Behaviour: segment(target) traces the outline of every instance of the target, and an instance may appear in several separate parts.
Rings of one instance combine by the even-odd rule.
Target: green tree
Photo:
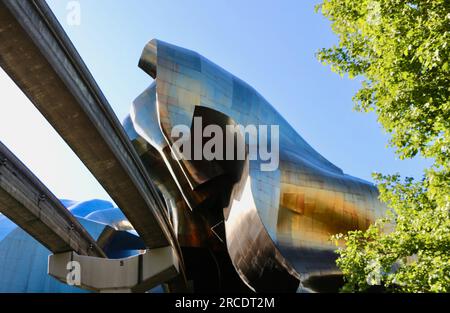
[[[401,159],[410,158],[420,155],[433,160],[433,165],[425,171],[422,179],[418,181],[408,178],[402,180],[399,175],[374,175],[379,184],[380,198],[389,208],[388,214],[365,231],[355,231],[334,236],[344,242],[344,246],[338,249],[339,257],[337,263],[343,272],[346,283],[342,291],[365,291],[376,279],[389,290],[408,292],[450,292],[450,79],[450,0],[325,0],[315,8],[331,21],[332,30],[339,36],[339,43],[333,47],[321,49],[317,55],[319,60],[341,75],[363,78],[361,87],[353,99],[357,110],[376,113],[379,122],[391,136],[390,142]]]

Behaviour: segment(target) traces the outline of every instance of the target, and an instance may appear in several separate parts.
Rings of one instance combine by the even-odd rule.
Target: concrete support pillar
[[[158,285],[166,282],[176,277],[179,273],[179,261],[174,250],[171,246],[161,248],[146,250],[143,254],[121,259],[109,259],[79,255],[74,252],[69,252],[49,255],[48,274],[67,284],[74,285],[84,289],[100,292],[145,292]]]

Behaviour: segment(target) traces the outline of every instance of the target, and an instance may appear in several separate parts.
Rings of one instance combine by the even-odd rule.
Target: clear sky
[[[353,111],[352,97],[359,86],[358,82],[339,77],[316,60],[315,53],[320,47],[327,47],[338,41],[330,29],[328,21],[313,11],[316,1],[290,0],[158,0],[80,0],[81,24],[74,26],[67,23],[69,0],[47,0],[121,121],[128,113],[131,102],[151,83],[151,79],[136,66],[144,45],[154,37],[198,52],[255,87],[291,124],[316,150],[347,173],[371,181],[371,173],[375,171],[386,173],[399,172],[404,175],[419,177],[423,167],[429,163],[421,159],[406,161],[397,160],[392,149],[387,149],[388,136],[382,132],[374,114],[364,114]],[[58,197],[79,200],[94,198],[110,199],[106,193],[40,114],[4,73],[0,69],[0,139],[33,170],[36,174]]]

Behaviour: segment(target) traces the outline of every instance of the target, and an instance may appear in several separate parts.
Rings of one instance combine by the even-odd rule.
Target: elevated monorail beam
[[[0,212],[6,216],[54,253],[59,253],[71,251],[75,251],[80,254],[89,256],[105,257],[105,254],[86,230],[78,221],[32,172],[0,142]]]
[[[156,248],[176,244],[176,240],[161,201],[138,156],[119,121],[68,37],[45,2],[38,0],[0,0],[0,65],[9,75],[72,149],[105,189],[123,212],[149,248]]]

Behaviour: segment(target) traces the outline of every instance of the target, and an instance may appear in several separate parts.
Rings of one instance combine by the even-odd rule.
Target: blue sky
[[[316,150],[347,173],[371,181],[371,173],[375,171],[386,173],[399,172],[404,175],[419,177],[423,167],[429,163],[421,159],[406,161],[397,160],[392,149],[386,149],[388,138],[377,123],[375,115],[354,112],[351,98],[359,86],[359,82],[339,77],[317,61],[314,54],[319,48],[330,46],[338,41],[331,31],[329,22],[313,11],[316,1],[280,0],[217,0],[213,1],[199,0],[115,0],[80,0],[81,24],[77,26],[68,25],[67,20],[67,0],[47,0],[121,121],[128,112],[132,101],[151,83],[151,79],[136,66],[143,47],[151,38],[157,38],[198,52],[247,82],[258,90]],[[8,108],[9,115],[0,116],[0,137],[49,187],[58,197],[82,200],[92,198],[110,199],[80,162],[17,88],[0,71],[0,87],[8,94],[7,99],[17,104],[12,108]],[[7,105],[3,100],[0,106]]]

